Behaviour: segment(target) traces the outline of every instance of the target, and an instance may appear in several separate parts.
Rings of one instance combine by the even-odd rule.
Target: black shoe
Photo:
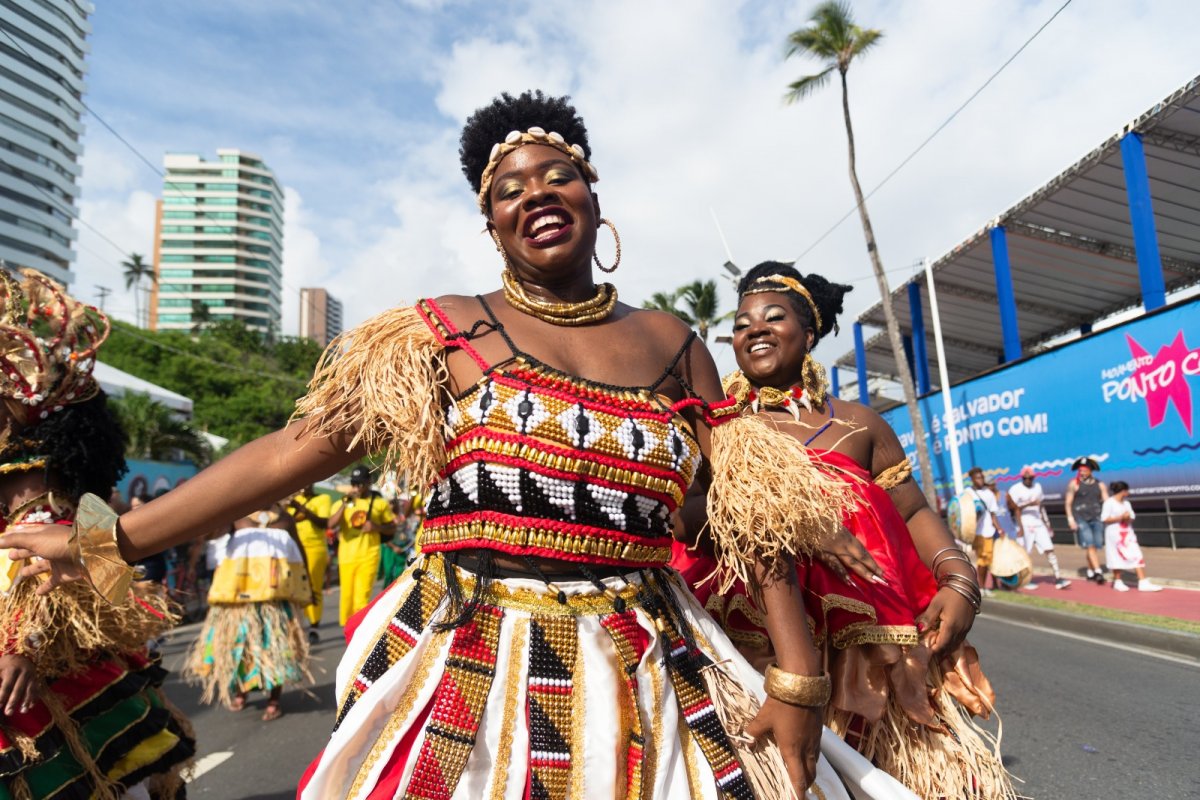
[[[1105,585],[1105,580],[1103,570],[1099,570],[1094,573],[1093,580],[1099,585]]]
[[[316,628],[310,628],[308,632],[308,643],[313,644],[319,642],[320,638],[319,634]]]

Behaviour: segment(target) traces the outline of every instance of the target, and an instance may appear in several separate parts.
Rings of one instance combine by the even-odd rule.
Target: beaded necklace
[[[597,286],[597,292],[593,297],[583,301],[571,303],[541,301],[528,295],[515,277],[506,269],[502,274],[504,296],[509,305],[521,312],[552,324],[564,326],[578,326],[605,319],[612,313],[617,301],[617,289],[610,283],[603,283]]]

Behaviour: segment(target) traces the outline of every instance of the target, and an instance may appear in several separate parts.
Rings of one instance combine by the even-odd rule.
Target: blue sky
[[[535,87],[572,94],[591,131],[602,206],[621,231],[626,260],[615,277],[623,299],[632,302],[698,277],[718,277],[726,255],[712,219],[717,214],[738,264],[795,257],[852,206],[838,94],[832,87],[801,106],[783,106],[785,85],[816,65],[782,58],[785,33],[802,25],[814,2],[634,1],[545,3],[390,0],[333,3],[316,0],[103,0],[93,18],[87,103],[156,165],[167,150],[215,155],[217,147],[238,147],[262,155],[287,189],[284,333],[295,331],[298,287],[324,284],[345,301],[349,323],[422,295],[495,289],[500,266],[456,161],[457,134],[465,116],[500,92]],[[1183,0],[1074,2],[1010,68],[870,203],[881,252],[897,283],[921,256],[938,257],[1198,72],[1200,57],[1184,31],[1200,29],[1200,4]],[[1014,3],[1007,0],[860,2],[854,8],[861,23],[886,30],[885,40],[849,74],[862,182],[869,188],[898,163],[1055,11],[1062,1]],[[82,216],[125,250],[149,253],[159,178],[92,118],[87,120]],[[856,285],[846,304],[847,321],[877,299],[856,220],[851,218],[798,265]],[[121,289],[118,251],[85,228],[81,232],[75,292],[90,298],[96,283]],[[848,328],[816,353],[827,363],[851,347]],[[132,317],[133,299],[117,295],[107,302],[117,317]],[[728,348],[716,347],[719,364],[731,368]]]

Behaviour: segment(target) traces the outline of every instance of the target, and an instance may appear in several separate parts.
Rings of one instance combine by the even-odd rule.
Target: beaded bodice
[[[518,351],[493,318],[493,323],[515,352],[502,366],[487,365],[432,301],[422,302],[422,312],[449,346],[462,348],[474,358],[484,373],[478,382],[446,406],[446,461],[430,494],[419,545],[425,553],[479,547],[517,554],[614,565],[650,566],[666,564],[670,556],[669,516],[678,508],[698,466],[701,452],[692,431],[677,411],[689,401],[670,405],[649,387],[615,387],[593,383],[555,370]]]

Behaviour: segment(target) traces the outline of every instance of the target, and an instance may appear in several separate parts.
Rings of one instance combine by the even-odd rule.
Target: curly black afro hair
[[[514,130],[524,131],[533,126],[560,133],[568,143],[580,145],[591,158],[591,152],[586,127],[567,97],[548,97],[541,90],[524,91],[516,97],[504,92],[490,104],[475,111],[466,121],[460,139],[459,154],[463,172],[475,193],[479,192],[482,175],[494,145],[503,142],[508,133]]]
[[[786,292],[794,307],[814,334],[814,347],[828,332],[838,330],[837,317],[843,310],[843,296],[853,290],[853,286],[833,283],[818,274],[803,275],[790,264],[776,261],[766,261],[755,266],[740,279],[737,289],[739,301],[750,288],[765,288],[761,285],[755,286],[759,279],[775,276],[788,277],[798,280],[810,293],[821,317],[821,328],[817,330],[811,308],[805,299],[794,292]]]
[[[45,470],[47,486],[77,502],[82,495],[89,492],[107,500],[116,484],[128,470],[124,455],[127,441],[125,432],[107,405],[107,396],[102,392],[90,400],[68,406],[35,425],[14,432],[15,446],[6,453],[7,459],[13,461],[25,458],[43,457],[47,459]]]

